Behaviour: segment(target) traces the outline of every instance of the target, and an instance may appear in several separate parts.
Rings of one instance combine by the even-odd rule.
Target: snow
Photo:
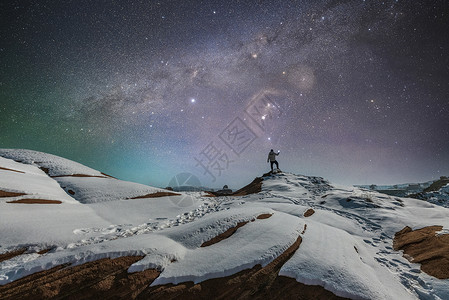
[[[242,270],[251,268],[258,264],[265,266],[281,254],[293,244],[299,236],[304,224],[300,219],[281,213],[275,213],[269,218],[250,222],[245,225],[229,238],[207,247],[190,249],[186,253],[185,257],[175,264],[168,265],[159,277],[154,281],[152,285],[158,285],[168,283],[179,283],[189,281],[196,283],[212,278],[227,276],[234,274]],[[198,223],[204,223],[203,219]],[[188,246],[193,246],[190,242]],[[197,230],[193,231],[198,234]]]
[[[259,215],[266,214],[273,214],[274,210],[263,207],[252,206],[250,207],[244,207],[232,208],[220,211],[219,214],[210,214],[204,217],[198,222],[191,222],[179,228],[172,228],[163,232],[163,234],[177,241],[190,249],[194,249],[199,247],[205,242],[217,236],[231,228],[236,226],[239,222],[245,222],[254,221]]]
[[[0,167],[11,170],[0,169],[0,191],[27,193],[23,196],[0,198],[0,228],[2,233],[0,239],[0,253],[23,247],[35,247],[39,250],[56,247],[67,248],[97,243],[121,237],[153,231],[183,223],[202,215],[208,210],[214,209],[213,205],[206,204],[198,200],[199,195],[193,196],[187,195],[140,199],[123,200],[129,198],[153,193],[162,190],[157,188],[110,178],[84,177],[61,177],[51,178],[39,168],[43,164],[35,160],[46,161],[43,165],[59,170],[71,170],[67,173],[81,174],[81,172],[97,175],[101,173],[71,161],[48,154],[27,150],[17,150],[17,155],[11,150],[0,149],[0,153],[13,159],[8,159],[0,156]],[[6,202],[25,198],[52,200],[60,200],[63,204],[12,204]],[[189,206],[178,206],[180,198]],[[75,191],[75,195],[66,194],[65,190]],[[107,201],[109,205],[102,205],[101,201]],[[16,162],[20,160],[29,164]]]
[[[0,169],[0,190],[11,192],[23,193],[27,195],[4,198],[0,198],[0,228],[1,232],[0,245],[0,252],[5,252],[12,247],[19,248],[23,245],[31,245],[40,244],[42,249],[58,244],[76,242],[78,237],[73,236],[73,230],[80,225],[80,219],[88,227],[103,226],[107,224],[103,219],[99,218],[91,208],[82,205],[66,193],[55,180],[51,178],[36,166],[23,164],[4,158],[0,156],[0,167],[23,172],[23,173]],[[60,200],[63,204],[46,204],[42,205],[20,204],[11,204],[6,201],[26,199]]]
[[[25,193],[28,195],[18,196],[13,198],[9,198],[8,201],[17,200],[27,198],[53,200],[59,200],[65,203],[76,203],[76,201],[68,195],[65,192],[56,181],[46,175],[45,173],[35,166],[31,165],[26,165],[18,163],[12,160],[0,157],[0,167],[18,171],[22,173],[1,169],[0,170],[0,189],[8,192]],[[0,199],[0,204],[5,201]]]
[[[103,174],[98,171],[78,163],[58,156],[46,153],[31,150],[19,149],[0,149],[0,156],[7,158],[13,159],[20,162],[27,164],[34,164],[40,167],[47,168],[49,169],[49,176],[57,176],[78,174],[82,174],[94,176],[103,176]]]
[[[352,235],[344,230],[320,223],[321,222],[308,221],[308,226],[304,235],[301,247],[281,269],[279,275],[293,277],[298,281],[306,284],[323,286],[339,296],[358,299],[409,299],[411,295],[387,269],[382,270],[381,266],[377,267],[373,259],[373,251],[363,242],[363,238]]]
[[[146,256],[145,265],[147,267],[162,269],[166,265],[173,259],[181,259],[185,250],[182,246],[167,238],[157,234],[151,235],[142,235],[130,237],[127,239],[120,239],[112,240],[107,243],[98,243],[91,245],[86,245],[74,248],[62,249],[57,249],[45,255],[39,255],[35,253],[21,255],[10,260],[0,263],[1,268],[0,275],[0,283],[4,284],[34,273],[54,267],[59,265],[68,263],[74,266],[104,258],[115,258],[128,255],[139,256]],[[157,245],[157,248],[149,246],[150,245]],[[133,271],[139,271],[135,267]]]
[[[140,224],[156,220],[170,220],[185,212],[190,212],[189,209],[194,208],[201,210],[202,209],[207,209],[207,205],[197,197],[185,194],[181,196],[174,196],[151,198],[124,200],[117,200],[105,202],[98,202],[86,204],[91,208],[97,212],[97,214],[112,224],[125,224],[129,223]],[[188,207],[181,207],[175,204],[179,197],[186,199],[191,203]]]
[[[112,178],[81,177],[58,177],[56,179],[60,185],[65,187],[66,190],[71,190],[75,193],[73,197],[82,203],[92,203],[117,200],[122,200],[154,193],[164,190],[140,184],[124,181]]]
[[[0,198],[0,253],[24,247],[29,248],[26,253],[0,263],[0,284],[5,284],[41,270],[45,270],[63,263],[80,264],[106,257],[113,258],[126,255],[140,255],[145,257],[128,268],[130,272],[138,272],[150,268],[157,268],[162,273],[151,285],[192,281],[196,283],[209,279],[231,275],[259,264],[265,266],[285,251],[301,236],[302,242],[299,248],[281,268],[279,275],[291,277],[304,284],[318,284],[337,295],[357,299],[445,299],[449,293],[449,280],[440,280],[421,272],[418,264],[409,263],[399,251],[393,251],[392,244],[394,234],[407,225],[415,229],[431,225],[440,225],[444,227],[438,234],[449,233],[449,210],[441,204],[408,198],[400,198],[358,188],[333,185],[322,178],[285,173],[264,177],[261,193],[237,197],[226,196],[214,198],[204,197],[199,192],[184,193],[180,196],[126,200],[133,197],[156,192],[161,189],[105,177],[100,172],[56,156],[27,150],[0,149],[0,167],[25,172],[21,173],[0,169],[0,189],[13,192],[24,192],[38,198],[63,201],[59,205],[13,204],[5,202],[22,198],[26,196]],[[242,222],[248,222],[227,238],[205,248],[200,245]],[[51,177],[39,168],[48,168],[50,176],[81,174],[103,177]],[[304,217],[304,212],[311,207],[315,212],[311,217]],[[260,214],[271,214],[268,219],[256,219]],[[35,252],[48,248],[53,250],[42,255]],[[438,193],[448,193],[449,186],[445,186]],[[68,194],[70,188],[74,195]]]
[[[78,204],[71,205],[61,204],[48,204],[44,205],[34,204],[9,204],[0,199],[0,228],[1,232],[0,243],[0,253],[24,246],[33,245],[39,245],[39,249],[46,249],[55,245],[66,245],[80,241],[80,237],[73,232],[81,226],[92,227],[105,227],[111,224],[100,218],[91,208]],[[82,237],[85,239],[91,235]]]

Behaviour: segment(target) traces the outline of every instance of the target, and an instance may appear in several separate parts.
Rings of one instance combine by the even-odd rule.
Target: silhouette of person
[[[270,162],[271,166],[271,170],[273,173],[273,164],[276,164],[276,168],[279,169],[279,165],[276,159],[276,156],[281,152],[275,153],[272,148],[268,155],[267,162],[267,163]]]

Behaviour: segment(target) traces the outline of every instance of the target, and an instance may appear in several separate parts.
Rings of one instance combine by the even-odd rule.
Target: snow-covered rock
[[[140,272],[147,269],[157,269],[160,273],[151,286],[190,281],[200,283],[215,278],[222,278],[259,265],[263,267],[273,262],[296,242],[303,240],[293,256],[288,256],[278,275],[290,277],[300,283],[319,285],[339,296],[357,299],[444,299],[449,293],[449,280],[433,278],[421,271],[418,264],[411,263],[403,257],[401,251],[395,251],[392,244],[395,233],[407,226],[414,229],[438,224],[444,228],[439,234],[445,234],[449,229],[449,210],[442,206],[411,198],[400,198],[352,187],[336,186],[322,178],[283,173],[263,177],[261,192],[240,196],[203,197],[201,192],[155,198],[126,200],[158,189],[110,178],[99,172],[63,159],[24,150],[0,150],[0,189],[29,193],[63,201],[60,205],[23,205],[7,203],[12,197],[0,198],[0,253],[26,247],[28,252],[0,263],[0,284],[4,285],[27,275],[65,263],[79,264],[104,258],[137,255],[144,257],[129,267],[128,272]],[[177,205],[181,202],[169,197],[187,197],[189,205]],[[82,174],[98,177],[51,176]],[[50,247],[51,251],[44,255],[35,252]],[[310,207],[315,211],[313,215],[303,215]],[[48,168],[48,175],[38,168]],[[74,194],[67,194],[69,186]]]
[[[0,149],[0,156],[7,158],[26,164],[38,166],[48,171],[49,176],[59,176],[79,174],[94,176],[106,176],[98,171],[78,163],[55,155],[31,150],[21,149]]]

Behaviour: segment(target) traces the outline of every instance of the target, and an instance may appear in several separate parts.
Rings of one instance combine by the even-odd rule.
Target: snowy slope
[[[54,220],[42,220],[26,219],[33,212],[21,210],[23,206],[1,203],[3,216],[12,215],[7,222],[0,221],[2,232],[4,227],[18,232],[19,239],[12,239],[13,234],[0,235],[0,253],[28,243],[38,248],[50,244],[56,247],[47,254],[28,253],[0,263],[0,284],[5,284],[32,273],[68,262],[78,264],[106,257],[112,258],[127,255],[141,255],[145,257],[131,266],[128,272],[137,272],[153,267],[162,271],[152,285],[190,281],[197,282],[231,275],[258,265],[266,266],[302,237],[302,244],[281,268],[279,275],[291,277],[302,283],[320,285],[337,295],[357,299],[446,299],[449,294],[449,280],[436,279],[422,272],[419,265],[411,263],[392,247],[394,234],[406,226],[414,229],[432,225],[442,225],[445,233],[449,228],[449,209],[420,200],[394,197],[357,188],[334,185],[321,178],[282,173],[264,177],[261,192],[244,196],[207,198],[198,193],[183,194],[189,205],[178,205],[179,201],[166,197],[147,199],[124,200],[129,196],[147,191],[136,185],[109,178],[87,177],[59,177],[59,184],[72,186],[79,201],[69,206],[78,206],[91,210],[75,225],[77,217],[68,218],[73,233],[61,232],[59,241],[43,235],[39,241],[31,239],[22,227],[50,228]],[[36,173],[44,177],[38,168],[0,159],[0,165]],[[206,243],[237,226],[240,226],[235,233],[211,244]],[[105,191],[102,186],[112,179],[118,187],[97,195],[93,190]],[[40,210],[69,207],[68,204],[39,206]],[[305,218],[304,213],[312,207],[315,213]],[[11,179],[5,178],[2,184],[12,186]],[[59,230],[52,230],[55,235],[59,236]],[[23,190],[23,186],[16,186],[16,190]],[[50,161],[47,166],[58,165]],[[14,158],[12,151],[6,154]],[[65,170],[69,167],[56,167]]]
[[[67,203],[76,203],[76,201],[65,192],[55,180],[47,176],[44,172],[34,165],[27,165],[16,162],[10,159],[7,159],[0,156],[0,189],[7,192],[23,193],[24,195],[11,198],[8,200],[17,200],[25,198],[57,200]]]
[[[22,245],[41,245],[37,248],[45,248],[55,244],[75,242],[80,238],[73,235],[73,230],[80,225],[80,220],[89,227],[100,226],[108,226],[107,222],[97,216],[92,209],[81,204],[66,193],[57,182],[36,166],[19,163],[10,159],[0,157],[0,191],[20,193],[25,195],[10,197],[0,197],[0,228],[1,232],[0,247],[0,253],[12,247],[22,247]],[[40,199],[61,201],[61,204],[12,204],[6,202],[24,199]]]
[[[93,176],[105,176],[100,172],[98,171],[78,163],[58,156],[46,153],[31,150],[21,149],[0,149],[0,156],[11,159],[26,164],[30,164],[38,166],[44,168],[48,169],[50,176],[58,176],[78,174],[83,174]]]
[[[124,236],[157,230],[174,225],[176,218],[180,224],[210,208],[197,201],[197,197],[187,195],[125,200],[126,199],[153,193],[162,190],[156,188],[103,176],[102,173],[72,161],[48,154],[29,150],[0,149],[0,191],[24,194],[19,196],[0,197],[0,253],[23,247],[33,247],[38,250],[60,247],[64,249],[77,246],[95,243]],[[61,204],[14,204],[9,202],[24,199],[60,200]],[[103,177],[51,177],[47,174],[85,174]],[[178,198],[189,204],[189,207],[180,206]],[[195,214],[189,215],[191,209],[199,209]],[[107,201],[109,205],[102,205],[102,201]],[[40,168],[46,168],[49,173],[44,172]],[[184,217],[175,218],[180,215]]]
[[[93,169],[72,161],[54,155],[30,150],[16,149],[0,149],[0,156],[6,157],[18,162],[31,165],[35,170],[39,168],[46,171],[50,177],[57,181],[62,188],[78,201],[84,203],[89,203],[118,200],[126,199],[149,194],[162,190],[140,184],[118,180]]]

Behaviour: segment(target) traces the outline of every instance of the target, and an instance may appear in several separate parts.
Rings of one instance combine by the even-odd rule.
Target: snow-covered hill
[[[142,276],[153,269],[155,275],[139,289],[135,288],[126,297],[173,295],[205,297],[206,293],[218,292],[245,298],[261,294],[272,296],[288,286],[291,292],[306,293],[310,284],[320,286],[320,293],[313,296],[324,299],[330,297],[324,289],[338,296],[357,299],[449,299],[449,279],[438,279],[420,270],[420,264],[411,263],[397,250],[399,246],[408,245],[406,240],[393,245],[394,235],[406,226],[417,229],[433,225],[443,226],[436,234],[443,237],[449,228],[449,212],[447,208],[416,199],[393,197],[352,187],[337,186],[321,178],[284,173],[265,176],[254,182],[263,184],[247,187],[251,194],[239,193],[244,196],[211,197],[203,193],[157,194],[163,197],[150,196],[163,190],[118,180],[68,160],[34,151],[0,149],[0,251],[5,259],[0,264],[0,295],[11,297],[23,294],[29,281],[21,281],[24,276],[70,263],[72,268],[64,269],[68,274],[78,266],[106,258],[138,256],[126,266],[129,276]],[[36,204],[10,203],[24,198],[61,201],[61,204]],[[263,286],[256,283],[269,272],[274,273]],[[101,290],[117,288],[112,284],[103,283],[96,288]],[[248,277],[244,283],[246,290],[232,286]],[[227,284],[232,291],[225,292]],[[49,283],[49,289],[57,289]],[[18,256],[8,255],[15,251]],[[428,260],[436,259],[430,254]],[[178,285],[173,290],[170,284]]]

